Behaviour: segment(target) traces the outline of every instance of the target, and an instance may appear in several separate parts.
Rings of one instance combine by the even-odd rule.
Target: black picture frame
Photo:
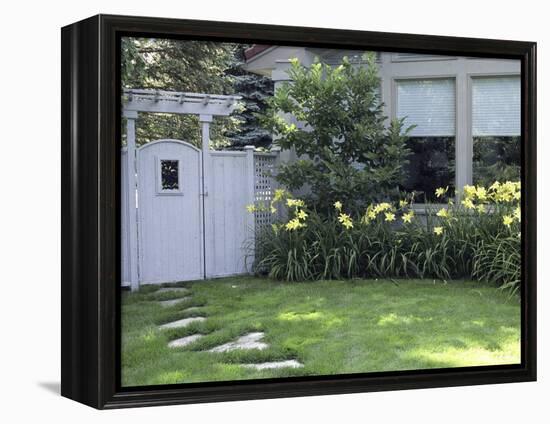
[[[105,15],[98,15],[62,28],[62,125],[61,129],[62,159],[62,356],[61,395],[98,409],[330,394],[531,381],[536,381],[536,43],[532,42],[466,38],[204,21]],[[522,244],[521,329],[522,334],[521,365],[510,365],[294,378],[120,388],[120,164],[120,38],[126,35],[171,38],[185,38],[267,44],[312,46],[517,59],[521,61]]]

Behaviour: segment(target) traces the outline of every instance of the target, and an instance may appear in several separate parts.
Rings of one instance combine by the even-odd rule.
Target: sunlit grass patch
[[[520,363],[520,306],[518,300],[487,284],[451,280],[445,284],[436,280],[362,280],[285,283],[250,277],[235,278],[186,283],[189,293],[166,293],[155,295],[155,288],[145,287],[137,293],[124,293],[122,303],[122,384],[128,386],[315,375],[506,364]],[[239,350],[222,353],[210,353],[206,350],[234,340],[243,335],[259,331],[264,332],[263,341],[269,345],[265,350]],[[242,367],[241,364],[291,360],[298,360],[304,367],[260,370]],[[187,327],[159,330],[158,325],[191,316],[203,316],[207,320],[193,323]],[[169,349],[168,342],[192,334],[203,334],[202,338],[185,347]],[[158,299],[192,296],[188,302],[165,308],[159,305]]]

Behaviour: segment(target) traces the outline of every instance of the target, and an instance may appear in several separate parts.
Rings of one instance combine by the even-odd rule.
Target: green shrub
[[[452,279],[465,278],[490,281],[514,292],[519,287],[521,266],[519,228],[519,183],[508,182],[503,184],[495,183],[490,188],[466,186],[461,196],[462,200],[457,206],[451,199],[445,205],[427,205],[425,215],[419,216],[410,197],[394,204],[386,202],[369,205],[360,215],[347,212],[344,205],[337,200],[331,212],[322,214],[307,206],[303,200],[292,199],[288,193],[278,190],[270,209],[278,202],[285,202],[288,209],[288,218],[258,232],[256,239],[256,271],[266,273],[272,278],[290,281],[353,278],[391,277]],[[445,196],[445,190],[438,189],[439,198]],[[267,207],[257,204],[253,209]]]
[[[343,63],[336,67],[316,62],[307,68],[294,59],[288,74],[291,81],[283,83],[268,102],[269,107],[261,120],[265,128],[273,133],[275,143],[283,149],[294,151],[300,159],[280,165],[276,179],[290,190],[297,191],[307,186],[309,202],[316,204],[318,210],[328,211],[336,200],[343,201],[351,211],[357,212],[368,203],[397,196],[399,184],[404,180],[410,151],[405,144],[412,127],[404,127],[404,119],[389,120],[384,115],[379,93],[380,83],[375,55],[371,53],[365,56],[366,66],[356,67],[344,57]],[[292,123],[282,115],[294,118],[299,124]]]

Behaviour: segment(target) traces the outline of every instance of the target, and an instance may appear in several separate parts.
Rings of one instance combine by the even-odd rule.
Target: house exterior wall
[[[456,187],[462,187],[467,184],[472,184],[472,158],[473,154],[471,89],[472,78],[484,76],[520,76],[520,61],[514,60],[448,56],[420,55],[405,53],[379,52],[377,60],[381,79],[381,97],[384,104],[386,117],[393,118],[397,117],[397,84],[400,80],[413,79],[420,80],[444,78],[455,79],[455,154],[456,158],[455,181]],[[247,70],[269,76],[274,80],[275,90],[288,79],[287,71],[290,66],[289,60],[297,57],[304,66],[310,66],[317,55],[322,59],[335,51],[326,50],[290,47],[273,47],[247,62]],[[282,151],[280,161],[293,161],[297,156],[291,151]],[[290,121],[299,124],[291,117],[286,116]]]

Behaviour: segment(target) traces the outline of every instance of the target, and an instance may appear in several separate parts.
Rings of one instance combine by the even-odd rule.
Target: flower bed
[[[492,282],[512,291],[518,290],[520,280],[520,183],[510,181],[503,183],[496,182],[489,187],[477,186],[465,186],[456,205],[445,188],[438,188],[435,195],[445,203],[438,205],[425,205],[426,215],[422,217],[416,215],[413,195],[407,195],[397,202],[385,202],[368,205],[362,215],[354,215],[339,201],[335,202],[332,213],[322,215],[300,199],[295,199],[286,191],[278,189],[270,205],[257,204],[247,207],[250,212],[259,209],[278,210],[278,204],[285,204],[287,219],[278,221],[269,228],[261,230],[256,236],[256,261],[255,268],[258,273],[266,273],[272,278],[290,281],[350,278],[395,277],[452,279],[465,278]]]

